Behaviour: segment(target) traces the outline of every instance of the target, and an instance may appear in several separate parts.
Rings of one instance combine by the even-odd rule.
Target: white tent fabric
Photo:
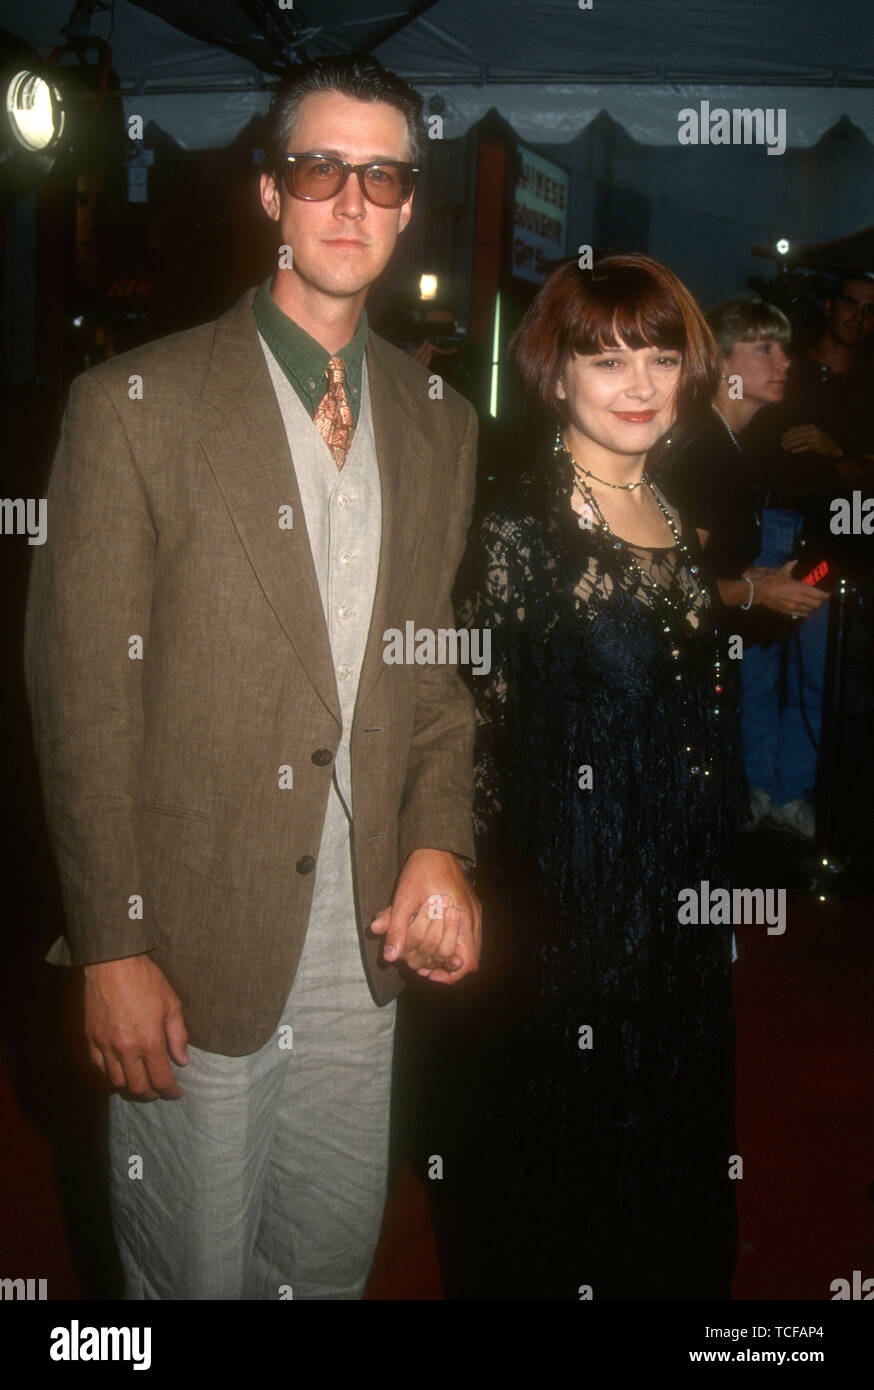
[[[844,0],[828,7],[819,0],[677,0],[593,0],[589,10],[571,0],[439,0],[379,47],[377,56],[415,82],[428,100],[442,98],[445,139],[463,134],[490,108],[495,106],[523,139],[534,143],[570,142],[603,110],[644,145],[676,145],[679,111],[704,99],[727,108],[784,108],[789,147],[808,147],[845,114],[874,142],[874,41],[874,7],[869,0]],[[129,0],[116,0],[112,38],[113,64],[123,86],[125,112],[154,121],[185,149],[221,148],[231,142],[254,115],[266,110],[269,92],[260,70],[245,58],[187,36]],[[45,56],[61,39],[60,29],[70,15],[73,0],[43,0],[25,8],[19,0],[0,0],[0,26],[28,40]],[[326,47],[350,32],[349,23],[368,14],[367,0],[299,0],[294,9],[306,23],[318,9]],[[93,33],[108,36],[109,16],[97,14]]]
[[[664,146],[678,145],[679,112],[689,107],[698,112],[702,98],[708,101],[711,109],[784,109],[788,148],[812,147],[846,114],[874,144],[874,98],[869,90],[857,88],[734,87],[692,86],[544,84],[433,85],[419,84],[428,112],[432,99],[438,98],[445,140],[462,136],[492,108],[496,108],[520,138],[531,143],[566,143],[576,138],[604,110],[634,139],[645,145]],[[124,97],[125,115],[136,112],[155,122],[186,149],[215,148],[229,144],[253,116],[267,110],[269,93],[248,86],[234,91],[188,92],[184,95],[143,93]]]
[[[441,100],[444,139],[464,134],[494,106],[522,139],[535,143],[563,143],[574,139],[604,110],[637,141],[649,145],[676,145],[679,130],[678,113],[686,107],[698,111],[702,98],[714,109],[783,109],[786,113],[786,136],[789,147],[810,147],[845,114],[874,142],[874,98],[869,90],[861,89],[693,85],[575,84],[490,84],[483,87],[464,85],[418,84],[427,104],[436,96]]]
[[[874,82],[874,9],[869,0],[656,0],[592,0],[582,9],[578,0],[440,0],[382,44],[378,56],[417,82],[604,81],[652,81],[664,83],[733,85],[747,82],[846,85]]]
[[[135,114],[142,116],[145,128],[153,121],[184,150],[221,149],[232,143],[253,117],[266,112],[269,104],[269,92],[249,87],[234,91],[191,91],[179,94],[131,94],[122,98],[125,117]]]
[[[116,0],[113,25],[107,12],[95,14],[91,31],[95,37],[109,38],[114,68],[123,86],[138,92],[175,87],[187,92],[218,84],[261,84],[261,74],[252,63],[217,46],[200,42],[186,35],[128,0]],[[0,27],[33,45],[44,58],[65,40],[61,29],[69,19],[73,5],[71,0],[37,0],[24,6],[21,0],[0,0]]]

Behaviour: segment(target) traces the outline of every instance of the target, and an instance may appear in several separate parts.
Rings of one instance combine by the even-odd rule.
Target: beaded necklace
[[[718,407],[712,402],[712,409],[719,418],[727,431],[735,448],[740,453],[744,452],[738,440],[727,419]]]
[[[627,544],[612,531],[587,480],[588,471],[581,467],[562,441],[560,426],[557,430],[553,452],[556,457],[562,454],[573,464],[577,484],[605,542],[612,543],[613,556],[625,573],[626,581],[634,580],[639,588],[648,593],[663,636],[671,643],[670,654],[675,666],[674,680],[683,682],[683,671],[679,669],[681,649],[678,643],[679,632],[696,600],[695,592],[681,592],[679,599],[645,571]],[[700,588],[697,581],[700,569],[682,538],[672,515],[661,499],[645,471],[640,481],[645,482],[656,504],[669,525],[680,561],[675,583],[679,589],[679,577],[683,566],[694,579],[696,588]],[[685,751],[690,755],[690,772],[710,776],[713,765],[712,757],[703,767],[704,759],[688,744]],[[724,691],[721,683],[719,650],[717,646],[714,661],[714,702],[711,711],[714,716],[720,715],[719,697]],[[626,582],[627,592],[634,592],[631,583]],[[714,735],[718,734],[718,724],[714,729]],[[702,591],[706,600],[706,589]]]

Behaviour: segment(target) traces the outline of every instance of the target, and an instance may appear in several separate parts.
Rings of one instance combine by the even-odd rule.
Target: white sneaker
[[[802,799],[796,799],[780,807],[773,804],[765,822],[811,843],[815,837],[816,820],[814,808]]]
[[[749,810],[748,818],[743,827],[744,832],[749,833],[755,831],[772,810],[777,810],[767,793],[760,789],[752,789],[750,793]]]

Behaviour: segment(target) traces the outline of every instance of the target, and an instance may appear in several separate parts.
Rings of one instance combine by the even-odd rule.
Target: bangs
[[[595,271],[577,321],[573,326],[567,350],[584,355],[594,354],[624,345],[634,350],[649,347],[682,351],[686,345],[686,328],[676,296],[649,274],[637,267],[622,266],[606,274]]]
[[[759,340],[775,340],[783,346],[788,345],[791,339],[791,326],[789,321],[778,307],[756,296],[739,296],[716,305],[706,314],[706,320],[712,331],[722,357],[729,356],[738,342],[753,342]]]
[[[741,333],[736,341],[751,342],[759,340],[775,340],[785,346],[791,341],[791,328],[788,322],[781,314],[779,320],[774,314],[760,316],[760,321],[750,325],[745,332]]]
[[[649,347],[683,353],[677,397],[678,422],[682,424],[707,407],[719,381],[720,361],[715,341],[694,299],[672,271],[643,253],[629,252],[600,255],[591,269],[580,268],[575,258],[567,258],[552,271],[531,302],[511,342],[511,351],[526,386],[538,397],[541,405],[564,421],[567,417],[566,400],[558,396],[558,384],[566,363],[575,354],[590,356],[626,345],[631,351]]]

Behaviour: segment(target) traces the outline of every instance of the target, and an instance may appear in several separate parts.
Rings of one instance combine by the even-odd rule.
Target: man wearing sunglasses
[[[50,538],[34,568],[28,619],[28,675],[50,824],[64,887],[69,932],[49,958],[84,967],[86,1031],[92,1059],[109,1081],[112,1214],[130,1299],[358,1299],[372,1262],[384,1201],[395,1000],[407,969],[452,986],[478,967],[481,912],[463,871],[471,861],[472,703],[451,666],[394,666],[383,661],[386,629],[452,627],[450,591],[468,527],[474,478],[475,414],[450,388],[433,400],[427,372],[369,331],[363,303],[410,218],[421,143],[421,99],[374,60],[334,58],[293,71],[271,104],[261,201],[278,234],[275,272],[216,322],[114,359],[74,383],[49,491]]]

